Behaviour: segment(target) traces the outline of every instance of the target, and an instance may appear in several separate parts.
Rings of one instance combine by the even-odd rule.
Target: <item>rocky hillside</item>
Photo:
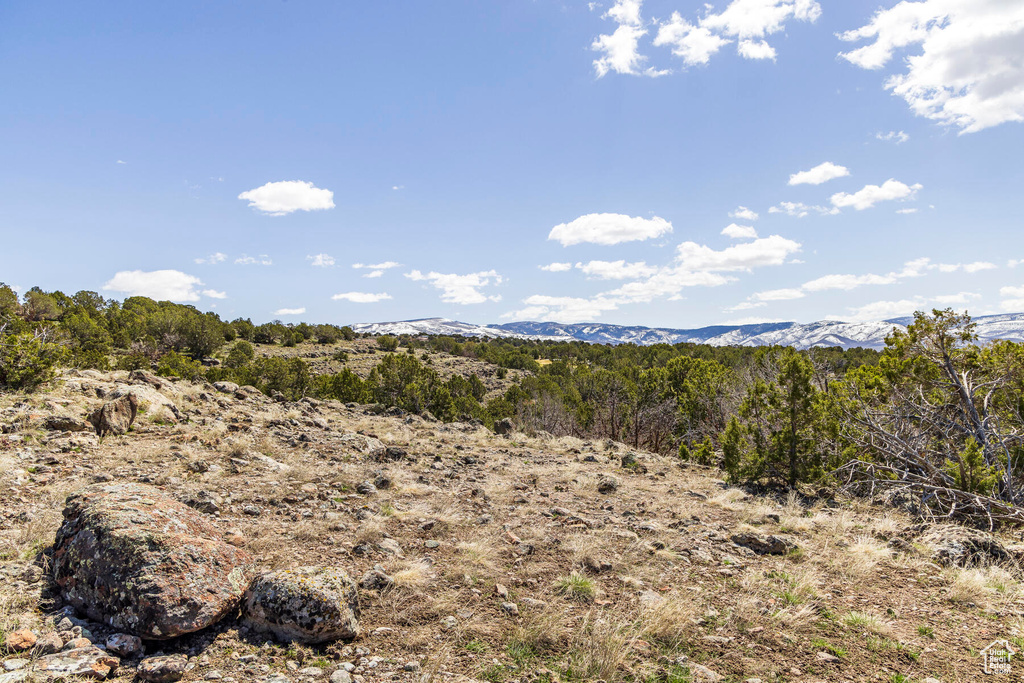
[[[172,382],[144,373],[68,372],[33,395],[0,394],[0,637],[4,645],[0,683],[39,680],[331,681],[971,681],[983,678],[979,651],[995,639],[1022,637],[1019,547],[1008,537],[938,525],[920,525],[896,509],[843,498],[762,497],[727,485],[714,472],[615,444],[513,432],[499,436],[471,423],[443,424],[375,406],[313,401],[276,402],[247,387]]]

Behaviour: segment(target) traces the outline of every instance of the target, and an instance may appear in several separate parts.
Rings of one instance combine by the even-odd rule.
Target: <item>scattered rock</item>
[[[597,489],[599,493],[603,493],[606,494],[616,492],[619,486],[619,482],[617,478],[610,476],[604,476],[599,481]]]
[[[232,382],[222,381],[213,383],[213,387],[219,392],[227,394],[235,394],[239,389],[239,385]]]
[[[359,611],[356,585],[345,572],[339,569],[313,566],[268,573],[254,580],[246,595],[244,611],[246,623],[257,630],[273,633],[279,640],[313,644],[357,637],[359,630]]]
[[[820,651],[816,653],[816,659],[820,661],[830,663],[834,663],[840,661],[838,657],[830,653],[824,651]]]
[[[390,538],[386,538],[377,543],[377,547],[384,552],[399,557],[404,557],[403,552],[398,542]]]
[[[361,578],[359,584],[363,589],[380,591],[392,586],[394,582],[391,576],[388,575],[378,567],[366,572]]]
[[[514,430],[514,424],[510,418],[503,418],[496,421],[495,420],[494,429],[495,434],[502,435],[511,434]]]
[[[22,658],[16,658],[12,659],[3,660],[3,666],[4,670],[9,672],[14,671],[19,671],[25,669],[31,662],[31,660]]]
[[[339,669],[332,673],[329,679],[330,683],[352,683],[352,678],[350,674],[343,669]]]
[[[87,430],[89,426],[86,422],[73,417],[65,416],[49,416],[43,423],[43,428],[53,431],[60,431],[79,432]]]
[[[64,511],[64,521],[56,535],[53,557],[53,577],[65,602],[94,620],[131,634],[150,639],[168,639],[199,630],[215,623],[238,605],[246,585],[250,559],[246,552],[222,541],[220,531],[195,511],[153,487],[135,484],[122,484],[89,489],[69,496]]]
[[[520,612],[517,604],[512,602],[505,602],[501,604],[501,609],[507,614],[511,616],[519,616]]]
[[[413,660],[408,662],[404,665],[403,670],[407,672],[412,672],[416,673],[421,671],[422,667],[421,662]]]
[[[143,645],[142,641],[139,637],[122,633],[117,633],[109,636],[105,642],[105,647],[108,651],[125,658],[135,658],[143,653]]]
[[[377,489],[373,482],[367,481],[359,483],[356,487],[356,492],[362,495],[371,495],[376,493]]]
[[[715,683],[724,679],[721,675],[702,665],[689,662],[688,667],[692,683]]]
[[[374,459],[379,459],[387,455],[387,448],[381,440],[360,434],[345,434],[338,439],[340,443]]]
[[[42,636],[37,640],[32,653],[38,656],[58,653],[64,648],[64,641],[57,632],[52,632]]]
[[[34,647],[38,639],[35,633],[28,629],[21,629],[12,632],[7,635],[5,642],[7,649],[14,652],[20,652],[28,650]]]
[[[184,676],[188,663],[188,657],[182,653],[169,655],[148,657],[140,662],[137,671],[138,678],[151,683],[167,683],[180,680]]]
[[[99,436],[105,436],[110,434],[119,435],[125,434],[136,419],[138,410],[138,400],[134,393],[129,394],[108,402],[93,412],[88,419]]]
[[[986,532],[957,525],[942,525],[932,527],[922,535],[920,541],[933,548],[932,559],[941,565],[948,566],[970,567],[1004,561],[1011,557],[999,541]]]
[[[784,555],[797,548],[796,544],[789,540],[784,538],[772,535],[764,535],[753,533],[734,534],[731,539],[735,544],[747,548],[760,555]]]
[[[67,676],[79,676],[101,680],[106,678],[120,665],[120,660],[95,646],[90,646],[48,655],[38,658],[32,669],[37,672],[44,672],[52,678],[61,678]]]

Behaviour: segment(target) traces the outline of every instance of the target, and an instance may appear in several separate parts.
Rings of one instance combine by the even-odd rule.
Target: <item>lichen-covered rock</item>
[[[124,484],[91,488],[69,496],[64,511],[64,521],[56,535],[53,557],[53,577],[65,601],[90,618],[145,639],[166,639],[193,632],[215,623],[239,604],[247,583],[251,561],[247,553],[223,541],[221,532],[204,516],[153,487],[135,484]]]
[[[110,434],[119,435],[125,434],[136,419],[138,410],[138,400],[133,392],[106,403],[91,414],[88,419],[93,426],[99,436],[105,436]]]
[[[381,440],[360,434],[344,434],[339,440],[341,445],[350,447],[359,452],[372,458],[378,459],[386,456],[387,448]]]
[[[945,566],[953,565],[963,567],[968,567],[1006,561],[1011,558],[1005,547],[991,535],[982,531],[957,525],[938,525],[931,528],[922,535],[920,541],[933,549],[933,560]]]
[[[180,680],[184,675],[188,666],[188,657],[183,654],[166,655],[149,657],[141,661],[136,672],[139,679],[153,683],[167,683]]]
[[[247,590],[244,609],[246,623],[253,629],[271,633],[280,640],[312,644],[355,638],[359,632],[358,618],[359,614],[357,589],[353,580],[343,570],[327,567],[311,566],[269,573],[255,579]]]
[[[37,659],[33,666],[34,672],[43,672],[52,678],[63,678],[67,676],[80,676],[101,680],[106,678],[120,665],[120,660],[101,649],[94,646],[89,646],[65,651],[44,656]]]
[[[54,415],[47,418],[43,424],[44,428],[53,431],[61,431],[78,432],[88,430],[88,425],[84,421],[68,416]]]
[[[742,533],[733,535],[730,539],[737,545],[748,548],[757,554],[762,555],[784,555],[797,548],[796,544],[785,538],[772,535],[763,535],[755,533]]]

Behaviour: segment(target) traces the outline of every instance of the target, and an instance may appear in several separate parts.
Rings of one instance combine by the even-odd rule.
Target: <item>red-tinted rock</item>
[[[66,602],[92,619],[146,639],[168,639],[205,628],[236,608],[246,587],[251,561],[247,553],[221,540],[222,533],[202,515],[153,487],[131,484],[91,488],[67,497],[63,524],[57,533],[54,548],[54,579]]]
[[[26,629],[21,629],[9,633],[6,638],[6,647],[10,650],[16,652],[20,652],[31,649],[37,643],[37,636],[33,631]]]
[[[88,419],[95,429],[98,436],[105,436],[110,434],[119,435],[125,434],[136,418],[138,410],[138,398],[133,394],[128,394],[105,404],[90,414]]]
[[[37,672],[44,672],[53,678],[62,678],[66,676],[80,676],[103,680],[120,665],[119,659],[96,647],[89,646],[40,657],[35,663],[33,669]]]

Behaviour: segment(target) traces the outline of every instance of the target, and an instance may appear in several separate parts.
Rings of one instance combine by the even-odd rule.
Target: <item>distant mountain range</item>
[[[525,321],[490,325],[477,325],[441,318],[432,318],[404,321],[356,324],[352,326],[357,332],[374,334],[449,335],[472,337],[515,338],[568,341],[572,340],[608,344],[634,343],[639,345],[693,343],[726,346],[786,345],[801,349],[824,346],[880,348],[884,347],[884,338],[895,328],[903,328],[913,320],[909,316],[876,322],[852,323],[836,321],[822,321],[804,324],[789,322],[712,326],[694,329],[655,328],[597,323],[567,324]],[[976,317],[977,331],[982,342],[1000,339],[1024,342],[1024,312]]]

